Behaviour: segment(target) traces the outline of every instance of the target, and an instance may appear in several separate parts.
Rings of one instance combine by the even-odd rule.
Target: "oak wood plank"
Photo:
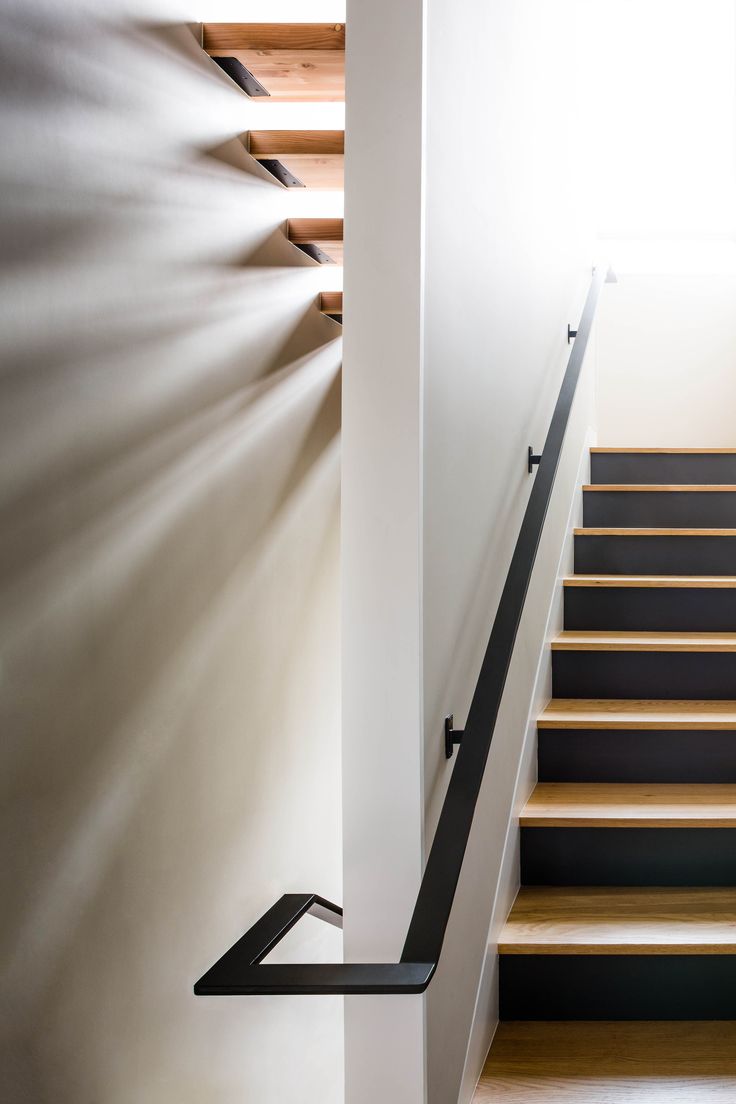
[[[707,827],[736,827],[736,784],[660,784],[638,783],[538,783],[521,813],[520,822],[522,827]]]
[[[249,132],[248,141],[249,152],[256,157],[285,157],[290,154],[300,154],[316,156],[344,154],[344,130],[254,130]]]
[[[323,313],[343,315],[343,292],[339,291],[332,292],[322,292],[320,296],[320,309]]]
[[[546,729],[706,730],[736,730],[736,700],[708,700],[570,699],[555,698],[550,700],[538,720],[538,727]]]
[[[592,484],[586,484],[582,486],[585,492],[646,493],[668,493],[672,492],[681,493],[710,493],[714,492],[727,493],[736,492],[736,485],[728,484]]]
[[[266,158],[280,161],[299,180],[308,188],[323,189],[342,189],[344,185],[344,131],[251,131],[248,137],[248,149],[252,156],[262,159]]]
[[[736,632],[640,632],[591,630],[587,631],[565,630],[550,642],[553,651],[615,651],[680,652],[736,652]]]
[[[473,1104],[732,1104],[736,1099],[736,1021],[683,1021],[505,1022],[499,1024],[473,1099]]]
[[[736,887],[682,888],[677,887],[639,888],[564,887],[522,886],[499,937],[499,954],[736,954]]]
[[[345,25],[340,23],[254,23],[210,22],[202,25],[202,46],[209,54],[227,54],[236,50],[271,51],[345,51]]]
[[[343,264],[343,218],[301,218],[288,220],[287,227],[287,234],[290,241],[295,244],[314,244],[326,253],[338,265]]]
[[[224,24],[205,24],[203,28],[203,47],[212,57],[225,56],[234,57],[250,71],[270,94],[261,101],[328,102],[344,101],[345,85],[345,32],[343,24]]]
[[[582,575],[567,576],[563,580],[563,587],[637,588],[696,589],[733,589],[736,585],[736,577],[718,576],[650,576]]]
[[[687,536],[705,537],[710,536],[731,537],[736,536],[736,529],[710,528],[648,528],[626,527],[594,527],[592,528],[574,528],[574,535],[587,536]]]
[[[694,448],[686,447],[664,448],[620,447],[611,447],[597,446],[590,449],[590,453],[611,454],[640,454],[685,455],[727,455],[736,454],[736,448],[730,447],[708,448]]]

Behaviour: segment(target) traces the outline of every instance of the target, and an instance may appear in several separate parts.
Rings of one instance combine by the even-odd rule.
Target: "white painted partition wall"
[[[375,0],[370,5],[348,0],[345,330],[343,421],[343,771],[345,950],[351,960],[390,960],[398,956],[450,771],[441,752],[442,718],[451,711],[463,722],[531,483],[525,467],[527,444],[542,445],[567,356],[566,325],[576,320],[588,282],[594,249],[585,214],[585,148],[578,140],[591,90],[575,87],[575,0],[551,6],[543,0],[464,0]],[[535,616],[525,619],[511,680],[440,969],[425,998],[351,998],[346,1001],[346,1104],[448,1104],[469,1098],[495,1022],[490,926],[495,899],[503,905],[515,884],[515,836],[507,837],[520,763],[531,779],[528,727],[543,644],[549,606],[584,443],[591,433],[592,393],[589,374],[569,438],[534,596]]]
[[[343,597],[343,757],[345,958],[351,961],[397,961],[419,884],[423,865],[422,581],[422,524],[423,216],[425,0],[351,0],[347,14],[346,105],[345,321],[343,394],[342,545]],[[346,1103],[373,1104],[377,1101],[419,1104],[425,1099],[424,997],[357,997],[345,1000]]]

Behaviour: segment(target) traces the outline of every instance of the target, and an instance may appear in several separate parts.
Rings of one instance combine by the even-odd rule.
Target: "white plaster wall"
[[[314,267],[282,238],[291,198],[250,162],[233,136],[256,124],[255,109],[202,54],[185,20],[264,17],[264,8],[157,0],[107,4],[10,1],[3,6],[0,48],[1,319],[0,438],[2,777],[2,1098],[12,1104],[232,1104],[342,1099],[342,1008],[338,999],[194,999],[191,984],[282,892],[307,889],[341,899],[338,564],[340,331],[313,304],[332,275]],[[341,957],[339,934],[309,918],[282,954],[311,960]],[[324,4],[313,17],[341,18]],[[273,4],[267,18],[289,17]]]
[[[347,22],[344,431],[342,517],[343,617],[343,765],[345,954],[352,961],[398,961],[421,878],[423,853],[422,691],[421,687],[422,387],[424,85],[424,0],[349,0]],[[346,1100],[351,1104],[422,1104],[425,1088],[424,999],[417,996],[355,996],[345,1001]]]
[[[605,298],[601,311],[597,383],[598,391],[600,444],[616,446],[667,447],[733,447],[736,443],[733,412],[736,407],[736,273],[702,271],[698,273],[620,272],[618,283]]]

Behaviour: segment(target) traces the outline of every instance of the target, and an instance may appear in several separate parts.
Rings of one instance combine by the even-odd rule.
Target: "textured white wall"
[[[13,1],[3,6],[0,75],[4,104],[0,125],[2,207],[0,423],[2,782],[2,1098],[10,1103],[219,1104],[342,1099],[342,1012],[339,1000],[193,998],[191,984],[280,893],[307,888],[341,900],[338,687],[339,330],[313,306],[327,276],[285,242],[280,229],[291,198],[249,162],[232,136],[256,124],[252,106],[203,55],[184,21],[227,14],[189,1],[104,4]],[[282,954],[315,960],[341,956],[339,934],[308,918]],[[254,5],[240,5],[237,18],[254,18]]]
[[[597,379],[600,443],[604,445],[656,447],[734,447],[736,440],[733,412],[736,407],[736,274],[668,274],[639,272],[619,275],[619,282],[605,298],[600,316]]]

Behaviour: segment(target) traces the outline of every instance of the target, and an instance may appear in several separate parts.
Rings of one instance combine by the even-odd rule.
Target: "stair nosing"
[[[736,576],[704,576],[630,575],[589,574],[576,574],[563,577],[563,588],[623,588],[652,589],[656,588],[669,589],[729,589],[736,588]]]
[[[609,484],[584,484],[582,488],[585,493],[598,492],[621,493],[736,493],[736,485],[712,483],[706,484],[665,484],[655,483],[623,484],[619,483]]]

